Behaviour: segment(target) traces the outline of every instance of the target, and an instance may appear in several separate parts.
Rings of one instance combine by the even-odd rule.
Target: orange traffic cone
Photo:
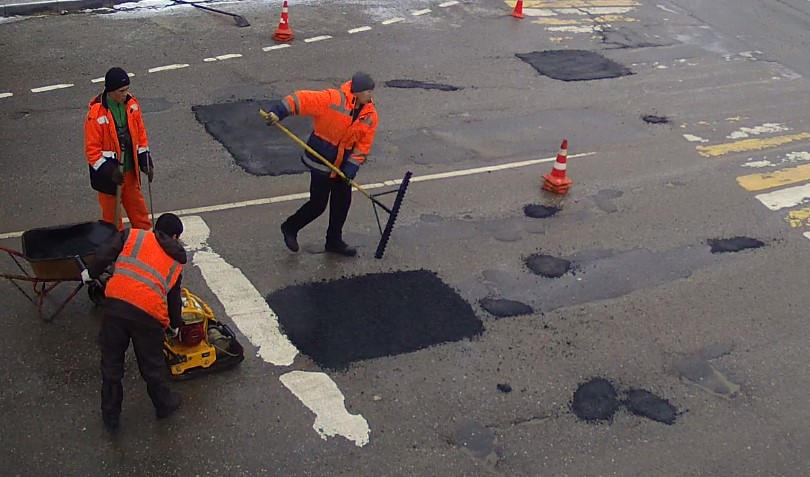
[[[289,25],[288,14],[288,3],[286,0],[283,2],[283,6],[279,24],[272,37],[276,41],[283,42],[287,42],[293,39],[294,35]]]
[[[552,172],[544,176],[544,182],[543,189],[550,191],[557,194],[566,194],[573,181],[566,176],[568,145],[567,139],[562,142],[561,148],[556,159]]]
[[[517,0],[515,7],[511,15],[516,18],[520,19],[524,18],[523,9],[523,0]]]

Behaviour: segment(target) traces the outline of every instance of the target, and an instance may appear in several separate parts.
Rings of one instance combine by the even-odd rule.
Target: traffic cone
[[[523,0],[517,0],[515,7],[511,15],[516,18],[520,19],[524,18],[523,9]]]
[[[288,14],[288,3],[286,0],[283,2],[283,6],[279,24],[272,37],[276,41],[283,42],[287,42],[293,39],[294,35],[289,25]]]
[[[558,194],[566,194],[573,181],[566,176],[567,163],[568,143],[567,139],[562,142],[560,150],[558,154],[552,172],[544,176],[544,182],[543,189]]]

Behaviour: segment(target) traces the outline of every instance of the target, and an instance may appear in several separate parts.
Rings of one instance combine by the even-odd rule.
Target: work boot
[[[299,252],[299,246],[297,240],[297,232],[291,231],[289,227],[286,222],[281,224],[281,229],[284,239],[285,244],[290,251],[295,252]]]
[[[166,407],[156,409],[156,415],[157,419],[163,419],[168,417],[172,415],[180,406],[182,401],[180,395],[175,393],[169,395],[166,403]]]
[[[327,242],[325,246],[326,253],[327,252],[333,253],[348,257],[352,257],[356,256],[357,252],[355,247],[350,246],[341,240],[340,242],[332,243]]]
[[[119,416],[110,414],[102,413],[102,419],[105,426],[109,431],[116,431],[119,426]]]

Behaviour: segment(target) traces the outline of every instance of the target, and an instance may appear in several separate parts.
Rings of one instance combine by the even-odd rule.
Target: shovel
[[[236,26],[241,27],[249,27],[250,23],[243,16],[231,13],[200,5],[198,3],[182,0],[174,0],[176,3],[192,5],[193,7],[221,14],[227,15],[233,17],[235,22]]]

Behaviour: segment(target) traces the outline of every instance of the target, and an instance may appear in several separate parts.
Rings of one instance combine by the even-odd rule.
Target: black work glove
[[[124,176],[122,172],[121,171],[119,166],[115,166],[117,167],[112,168],[110,174],[110,178],[115,184],[119,186],[123,184],[124,182]]]
[[[154,168],[152,159],[149,151],[145,151],[138,154],[138,160],[140,169],[143,173],[147,174],[148,180],[151,183],[154,177]]]

